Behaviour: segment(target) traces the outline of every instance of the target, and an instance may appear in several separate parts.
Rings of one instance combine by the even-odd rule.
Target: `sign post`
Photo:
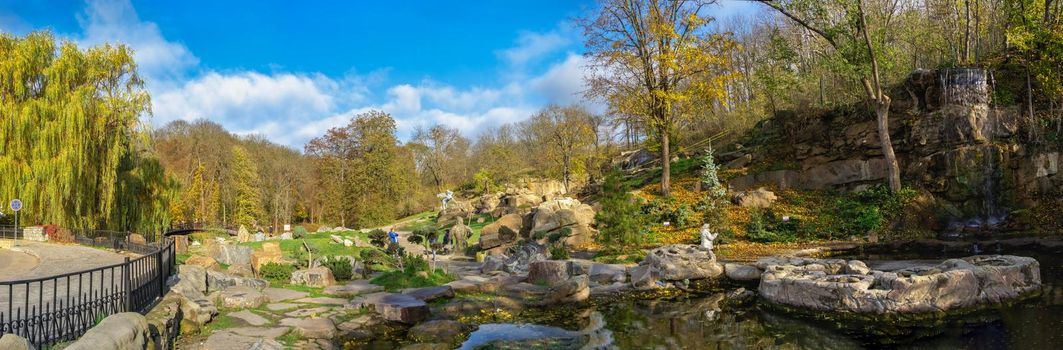
[[[18,233],[18,229],[19,227],[18,223],[19,211],[23,208],[23,204],[21,200],[16,198],[10,202],[10,208],[14,211],[15,215],[14,224],[15,224],[14,235],[14,241],[17,246]]]

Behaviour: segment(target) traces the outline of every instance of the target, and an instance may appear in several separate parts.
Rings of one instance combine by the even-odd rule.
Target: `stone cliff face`
[[[1030,207],[1046,199],[1056,199],[1063,191],[1063,175],[1059,174],[1060,153],[1057,145],[1039,140],[1038,126],[1027,123],[1019,107],[994,106],[991,98],[992,76],[982,69],[949,69],[937,71],[921,70],[912,73],[905,85],[909,98],[898,95],[891,111],[890,130],[905,183],[933,196],[938,214],[936,229],[954,229],[958,226],[995,226],[1006,219],[1010,211]],[[748,166],[747,174],[729,180],[731,189],[740,190],[766,184],[782,188],[859,190],[885,181],[885,169],[872,113],[858,109],[855,113],[828,113],[812,116],[781,114],[763,124],[754,134],[750,147],[720,157],[726,161],[733,158],[732,167]]]

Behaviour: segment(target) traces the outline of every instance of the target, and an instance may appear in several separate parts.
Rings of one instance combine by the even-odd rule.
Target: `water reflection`
[[[715,293],[689,294],[663,299],[623,299],[561,314],[556,320],[541,322],[565,333],[568,337],[552,338],[554,342],[494,343],[488,349],[744,349],[853,349],[876,348],[921,349],[1063,349],[1063,258],[1049,254],[1010,252],[1016,255],[1032,256],[1040,261],[1044,286],[1041,296],[1015,305],[1005,306],[957,319],[935,327],[913,327],[901,336],[874,336],[886,324],[857,324],[850,322],[822,322],[766,310],[753,298],[738,298],[733,289],[725,289]],[[883,259],[916,259],[882,264],[884,268],[892,265],[903,266],[952,257],[908,255],[876,258]]]

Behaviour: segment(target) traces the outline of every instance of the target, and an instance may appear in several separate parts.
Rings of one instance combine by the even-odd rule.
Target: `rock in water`
[[[693,280],[717,277],[723,273],[723,268],[715,261],[715,257],[709,251],[703,250],[697,245],[684,245],[680,244],[661,247],[652,250],[640,264],[653,268],[657,273],[657,279],[671,281]]]
[[[370,308],[379,314],[385,319],[408,324],[414,324],[427,318],[430,314],[430,310],[426,303],[410,295],[389,293],[378,293],[367,296],[361,300],[361,305]]]
[[[533,262],[529,264],[527,282],[534,284],[548,286],[554,286],[566,281],[569,277],[569,263],[566,261],[550,260]]]
[[[759,287],[760,295],[770,302],[818,311],[838,311],[873,314],[894,313],[932,313],[954,309],[984,306],[1022,297],[1038,290],[1041,284],[1038,262],[1031,257],[998,256],[974,256],[961,259],[951,259],[932,267],[914,267],[888,272],[872,270],[863,275],[862,263],[828,260],[804,259],[777,259],[767,263]]]

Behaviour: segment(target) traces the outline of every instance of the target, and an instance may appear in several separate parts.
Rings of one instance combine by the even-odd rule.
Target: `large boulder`
[[[335,284],[336,282],[331,270],[325,267],[317,267],[293,272],[289,283],[314,287],[327,287]]]
[[[431,311],[425,302],[410,295],[390,293],[376,293],[365,297],[360,302],[361,305],[370,309],[381,315],[384,319],[409,324],[415,324],[427,318]]]
[[[206,270],[206,281],[208,291],[214,291],[223,290],[235,286],[244,286],[256,289],[261,290],[269,286],[269,283],[262,279],[248,278],[241,277],[214,270]]]
[[[595,213],[594,209],[590,206],[579,202],[578,200],[570,198],[564,198],[544,202],[535,209],[533,219],[533,224],[529,232],[549,232],[563,227],[572,226],[589,226],[594,223]]]
[[[873,314],[894,313],[935,313],[943,311],[981,307],[1020,298],[1039,291],[1041,283],[1038,262],[1031,257],[997,256],[976,256],[960,259],[950,259],[936,266],[915,266],[887,272],[874,270],[862,275],[861,264],[842,261],[807,259],[780,259],[766,265],[759,287],[760,295],[771,303],[821,311]]]
[[[184,265],[197,266],[202,267],[208,269],[213,269],[215,270],[220,269],[220,265],[217,260],[213,258],[205,256],[199,255],[192,255],[185,260]]]
[[[515,214],[508,214],[500,218],[496,221],[484,227],[481,234],[480,241],[480,249],[489,249],[497,247],[503,244],[513,242],[519,237],[523,223],[523,219],[521,215]]]
[[[591,281],[600,284],[608,284],[620,282],[624,282],[627,278],[627,268],[622,265],[597,263],[591,264],[587,274]]]
[[[537,261],[543,261],[548,259],[547,251],[545,246],[535,243],[528,243],[521,246],[508,248],[506,255],[488,256],[481,268],[481,273],[488,273],[496,271],[501,271],[512,274],[521,275],[527,274],[530,264]]]
[[[437,217],[437,222],[450,222],[457,218],[466,218],[473,214],[476,210],[471,202],[460,200],[456,198],[448,202],[446,210],[440,211]]]
[[[661,280],[672,281],[693,280],[717,277],[723,273],[723,267],[715,261],[714,255],[709,251],[701,249],[699,246],[678,244],[661,247],[652,250],[640,264],[651,267],[657,271],[657,278]]]
[[[114,314],[105,318],[94,327],[90,329],[75,342],[65,348],[72,350],[89,350],[102,349],[125,350],[138,350],[146,348],[150,340],[149,329],[147,320],[142,314],[132,312]]]
[[[230,265],[251,265],[251,256],[253,249],[249,247],[229,244],[215,244],[210,246],[208,254],[219,263]]]
[[[252,265],[256,271],[260,269],[261,266],[267,263],[280,263],[284,261],[283,253],[278,242],[266,242],[262,244],[261,249],[254,251],[251,256]]]
[[[755,266],[737,263],[728,263],[724,265],[726,276],[730,279],[737,281],[756,281],[760,279],[762,272],[760,269]]]
[[[498,207],[501,202],[500,195],[495,193],[481,195],[476,202],[475,208],[478,213],[490,213]]]
[[[777,196],[772,192],[762,187],[755,190],[737,192],[732,197],[732,203],[742,207],[763,208],[768,208],[777,200]]]
[[[242,225],[238,228],[237,237],[237,241],[240,242],[249,242],[253,241],[253,237],[252,235],[247,228],[243,225]]]
[[[8,333],[3,335],[0,339],[0,349],[17,350],[32,350],[33,348],[32,344],[30,344],[28,340],[17,335]]]
[[[531,262],[529,265],[527,282],[534,284],[548,286],[554,286],[566,281],[570,278],[569,271],[570,269],[568,261],[552,260]]]

